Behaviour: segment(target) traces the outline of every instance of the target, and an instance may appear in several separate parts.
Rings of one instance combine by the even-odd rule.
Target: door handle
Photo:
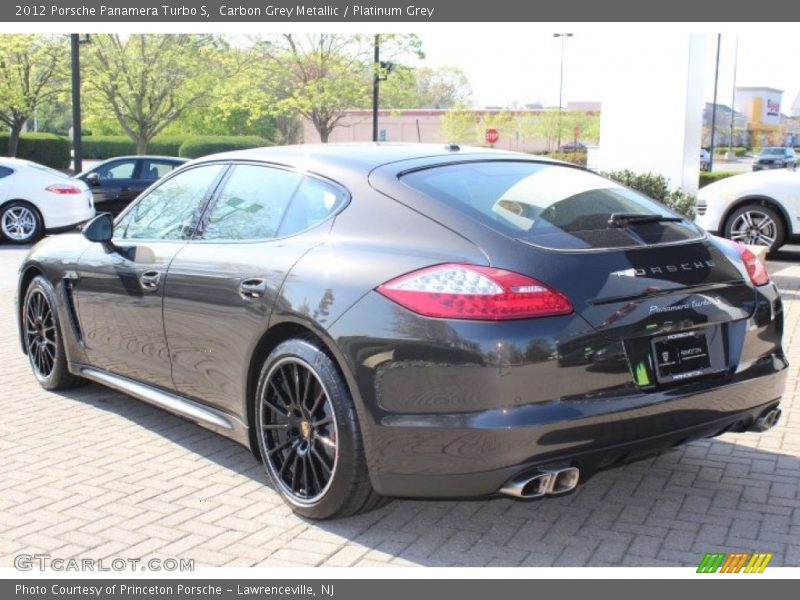
[[[264,279],[249,279],[240,283],[239,290],[240,296],[245,299],[254,299],[262,297],[265,293],[268,285]]]
[[[140,276],[140,280],[141,286],[145,289],[149,290],[153,290],[157,288],[159,284],[160,280],[161,272],[157,271],[145,271]]]

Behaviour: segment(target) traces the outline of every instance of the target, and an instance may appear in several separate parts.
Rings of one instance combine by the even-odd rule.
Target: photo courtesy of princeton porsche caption
[[[328,597],[530,594],[531,577],[561,593],[592,593],[589,583],[640,594],[648,579],[664,580],[655,595],[688,593],[697,580],[715,580],[733,595],[754,592],[741,578],[779,587],[800,574],[800,420],[797,416],[800,328],[800,75],[795,65],[798,7],[779,23],[731,0],[714,0],[691,11],[612,0],[604,6],[578,0],[575,7],[434,0],[419,3],[205,2],[67,0],[0,7],[0,346],[5,360],[0,386],[0,589],[13,598]]]

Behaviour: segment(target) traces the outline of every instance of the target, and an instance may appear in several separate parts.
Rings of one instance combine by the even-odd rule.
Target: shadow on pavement
[[[599,473],[570,496],[524,503],[503,498],[455,501],[396,500],[381,509],[357,517],[319,523],[287,515],[306,531],[324,532],[339,539],[341,545],[364,547],[363,558],[429,566],[697,566],[706,552],[773,552],[772,566],[800,566],[800,458],[751,446],[760,440],[753,434],[728,434],[715,440],[704,440],[622,468]],[[98,385],[92,384],[61,395],[73,400],[106,411],[112,412],[237,474],[267,486],[267,477],[250,452],[233,442],[182,419]],[[783,436],[783,421],[766,436]],[[274,510],[274,503],[263,510]],[[191,477],[191,470],[181,477]]]

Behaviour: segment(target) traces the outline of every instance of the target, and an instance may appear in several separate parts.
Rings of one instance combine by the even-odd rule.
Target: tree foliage
[[[69,54],[66,39],[62,36],[50,36],[26,34],[5,34],[0,36],[0,121],[6,124],[10,130],[8,152],[10,156],[16,156],[20,134],[28,121],[39,108],[54,100],[66,84],[66,58]]]
[[[138,154],[145,153],[150,140],[191,109],[202,105],[209,99],[211,92],[224,78],[230,66],[223,60],[219,40],[209,35],[175,34],[156,35],[136,34],[125,36],[114,34],[98,34],[91,37],[92,43],[87,46],[84,75],[87,107],[96,114],[114,118],[122,130],[136,142]]]

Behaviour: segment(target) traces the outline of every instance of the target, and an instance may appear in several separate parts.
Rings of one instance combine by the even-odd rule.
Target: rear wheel
[[[374,492],[370,484],[358,420],[347,386],[330,357],[312,342],[305,339],[292,339],[278,345],[265,361],[259,379],[256,396],[255,424],[260,454],[271,482],[287,504],[297,513],[309,518],[322,519],[346,516],[374,509],[384,500]]]
[[[759,204],[750,204],[739,208],[730,215],[726,221],[724,229],[724,237],[744,244],[768,247],[771,252],[783,245],[786,233],[781,217],[773,208]]]
[[[24,201],[14,201],[5,205],[0,212],[0,229],[5,239],[13,243],[20,244],[31,243],[39,239],[43,233],[43,227],[41,218],[36,208]]]
[[[33,372],[42,387],[49,390],[59,390],[74,387],[83,381],[69,372],[58,316],[56,309],[55,294],[51,284],[43,276],[37,276],[31,282],[26,292],[22,310],[22,318],[25,349]]]

